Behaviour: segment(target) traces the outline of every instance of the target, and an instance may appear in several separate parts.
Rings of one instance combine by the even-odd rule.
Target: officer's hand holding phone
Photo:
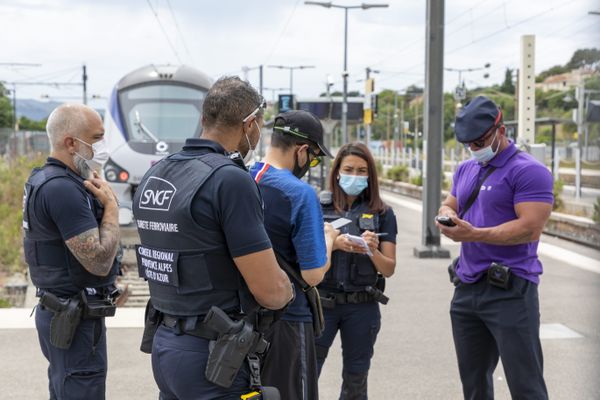
[[[326,222],[324,224],[324,228],[325,236],[326,240],[331,240],[329,241],[334,242],[340,233],[339,229],[335,229],[330,223]]]
[[[452,227],[456,226],[456,224],[452,219],[450,216],[444,215],[439,215],[435,217],[436,222],[447,227]]]

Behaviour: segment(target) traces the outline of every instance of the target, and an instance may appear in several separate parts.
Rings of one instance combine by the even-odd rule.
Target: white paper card
[[[346,234],[346,237],[351,241],[353,246],[354,245],[360,246],[363,248],[367,250],[367,254],[371,256],[373,255],[371,251],[363,237],[354,235]]]

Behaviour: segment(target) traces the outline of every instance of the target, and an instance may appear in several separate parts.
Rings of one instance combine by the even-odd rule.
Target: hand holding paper
[[[371,256],[373,255],[366,241],[361,236],[357,236],[348,234],[345,234],[346,238],[351,242],[352,246],[358,247],[365,250],[367,255]]]

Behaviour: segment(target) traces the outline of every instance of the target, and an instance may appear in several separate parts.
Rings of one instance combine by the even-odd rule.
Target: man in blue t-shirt
[[[512,141],[507,138],[501,111],[495,103],[483,96],[479,96],[466,105],[456,118],[455,131],[457,140],[468,147],[474,159],[461,163],[454,176],[452,192],[447,196],[439,210],[439,214],[451,218],[450,226],[437,224],[443,234],[461,244],[460,258],[454,263],[456,287],[450,310],[453,333],[464,397],[470,399],[493,399],[493,373],[501,357],[512,398],[547,399],[548,395],[543,376],[543,358],[539,335],[540,320],[538,292],[539,276],[542,272],[542,265],[537,256],[537,247],[543,228],[551,213],[553,201],[553,178],[547,168],[528,154],[518,150]]]
[[[313,188],[301,179],[310,168],[318,165],[323,155],[332,156],[323,143],[323,129],[319,120],[309,112],[296,110],[280,114],[275,119],[270,147],[263,161],[254,165],[250,171],[260,188],[265,203],[265,226],[274,249],[286,262],[296,268],[308,285],[315,286],[320,283],[328,269],[333,242],[339,233],[328,224],[323,225],[323,218],[318,198]],[[295,299],[281,318],[266,335],[271,347],[264,361],[262,372],[263,384],[278,387],[282,399],[293,400],[318,400],[318,380],[315,345],[312,322],[313,318],[307,299],[297,283]]]

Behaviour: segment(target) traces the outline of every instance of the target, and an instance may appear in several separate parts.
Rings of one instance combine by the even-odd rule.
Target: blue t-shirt
[[[321,267],[326,263],[327,259],[323,217],[317,195],[311,186],[297,178],[288,169],[278,169],[268,164],[262,163],[255,163],[249,171],[258,183],[262,194],[265,206],[265,226],[274,249],[289,263],[298,265],[302,271]],[[289,307],[282,319],[290,321],[311,322],[312,316],[305,296],[296,283],[296,298]]]
[[[513,154],[518,150],[513,142],[484,166],[473,160],[468,160],[459,166],[454,176],[451,194],[457,199],[459,214],[464,207],[475,185],[491,165],[496,167],[482,185],[480,192],[472,206],[462,218],[476,227],[494,227],[518,218],[513,207],[517,204],[523,202],[553,203],[553,177],[549,170],[530,155],[524,152]],[[497,245],[478,242],[464,242],[461,246],[460,259],[456,269],[457,274],[463,282],[471,283],[479,279],[493,261],[508,266],[514,274],[537,284],[543,267],[537,256],[538,240],[527,243],[514,245]]]

